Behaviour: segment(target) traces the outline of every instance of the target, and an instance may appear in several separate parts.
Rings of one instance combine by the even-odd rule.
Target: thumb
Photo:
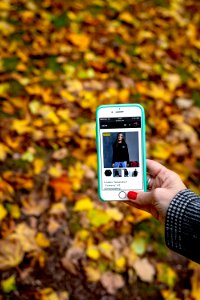
[[[143,206],[146,205],[152,204],[153,200],[153,193],[152,191],[146,192],[137,192],[137,193],[133,191],[129,191],[127,195],[130,201],[135,203],[135,204]]]

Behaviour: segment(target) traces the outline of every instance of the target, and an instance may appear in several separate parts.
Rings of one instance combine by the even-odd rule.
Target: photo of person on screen
[[[124,139],[124,135],[121,132],[117,134],[117,137],[114,143],[113,144],[113,152],[112,167],[116,168],[123,167],[121,168],[126,168],[129,164],[129,156],[128,147]]]

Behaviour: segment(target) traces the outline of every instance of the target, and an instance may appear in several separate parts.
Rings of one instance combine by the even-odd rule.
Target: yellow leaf
[[[173,288],[176,282],[177,278],[177,276],[175,272],[171,267],[164,263],[157,263],[156,267],[157,269],[157,277],[158,281],[159,281],[166,284],[167,285],[171,288]]]
[[[44,166],[44,161],[41,159],[35,159],[33,162],[34,174],[36,174],[36,175],[41,173],[42,170]]]
[[[11,8],[11,4],[9,2],[5,1],[1,1],[0,4],[0,9],[1,11],[6,10],[8,10],[8,12]]]
[[[121,221],[123,218],[123,214],[116,208],[108,208],[106,211],[107,214],[115,221]]]
[[[127,102],[129,100],[130,92],[128,89],[123,89],[119,91],[119,95],[118,95],[120,100],[122,101],[126,101]]]
[[[6,159],[8,153],[10,153],[10,149],[2,143],[0,143],[0,160],[2,161]]]
[[[87,156],[85,160],[85,164],[89,167],[95,170],[97,170],[97,157],[96,152],[95,154],[91,154]]]
[[[50,211],[50,214],[55,215],[59,215],[65,213],[66,213],[67,209],[66,211],[66,206],[63,204],[65,203],[59,202],[57,203],[52,204]]]
[[[33,130],[33,128],[31,128],[29,120],[25,120],[27,119],[23,120],[13,120],[12,127],[13,130],[17,131],[18,134],[22,134],[32,132]]]
[[[14,193],[14,190],[12,186],[5,181],[1,179],[1,176],[0,178],[0,200],[12,200],[12,197]],[[10,171],[7,171],[3,173],[5,174],[3,175],[5,175],[6,172],[8,172]]]
[[[60,120],[54,111],[50,111],[47,115],[47,118],[50,120],[56,125],[58,124]]]
[[[1,221],[6,217],[7,213],[7,212],[3,205],[1,203],[0,205],[0,221]]]
[[[86,251],[86,255],[90,258],[92,258],[94,260],[98,260],[99,256],[100,258],[100,253],[96,246],[89,246]]]
[[[133,23],[133,19],[134,19],[132,14],[131,14],[128,12],[125,11],[123,12],[119,15],[119,19],[127,23],[132,24]]]
[[[43,248],[49,247],[50,246],[50,242],[49,241],[42,232],[38,232],[35,239],[38,246],[42,247]]]
[[[100,271],[96,268],[95,268],[88,266],[84,268],[85,270],[88,281],[92,282],[96,282],[100,280],[101,275]]]
[[[15,291],[16,289],[15,275],[12,275],[6,279],[1,281],[1,286],[4,293],[8,293],[12,291]]]
[[[171,153],[173,152],[173,148],[171,147],[172,146],[163,141],[158,141],[155,145],[153,149],[151,150],[151,154],[154,158],[158,159],[162,159],[165,160],[170,157]]]
[[[82,211],[86,210],[85,211],[93,209],[94,205],[90,198],[86,197],[85,197],[82,199],[78,200],[75,204],[74,211]]]
[[[58,296],[55,291],[51,288],[46,288],[42,290],[40,290],[41,298],[41,300],[60,300]]]
[[[149,92],[149,96],[150,96],[155,99],[161,99],[163,101],[168,103],[171,102],[172,98],[172,94],[171,91],[170,91],[166,89],[160,85],[160,86],[157,84],[151,84],[151,86]]]
[[[176,293],[170,289],[171,290],[161,290],[161,293],[164,300],[181,300],[181,299],[176,297]],[[199,300],[198,298],[194,298],[195,300]]]
[[[114,248],[112,244],[106,241],[103,242],[98,245],[98,249],[99,248],[101,254],[107,258],[110,259],[112,259],[113,255]]]
[[[83,229],[77,232],[77,236],[80,240],[85,241],[90,235],[89,231],[85,229]]]
[[[55,165],[49,167],[48,172],[49,175],[53,177],[57,178],[61,176],[63,172],[62,165],[60,163],[56,163]]]
[[[95,138],[96,136],[96,126],[95,122],[89,122],[91,123],[86,123],[81,125],[80,128],[80,135],[84,138]]]
[[[189,267],[189,268],[193,270],[193,274],[191,278],[191,285],[192,287],[191,292],[191,296],[196,300],[200,300],[200,272],[199,265],[193,262],[190,262]]]
[[[60,118],[66,121],[69,121],[70,113],[69,109],[58,109],[57,114]]]
[[[69,39],[71,43],[78,47],[81,50],[87,50],[90,42],[90,39],[88,35],[84,34],[82,34],[72,33],[68,35],[68,39]]]
[[[63,89],[62,91],[61,89],[61,96],[67,100],[68,101],[73,102],[77,99],[70,93],[69,92],[69,91]],[[69,116],[69,112],[68,110],[68,114]]]
[[[115,260],[115,266],[118,272],[119,271],[123,271],[125,267],[126,263],[126,260],[124,256],[122,256],[118,258]]]
[[[10,212],[11,216],[15,219],[19,219],[21,215],[20,209],[18,205],[14,204],[12,204],[10,208]]]

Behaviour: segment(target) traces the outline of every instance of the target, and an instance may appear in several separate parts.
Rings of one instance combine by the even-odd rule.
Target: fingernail
[[[129,199],[136,200],[137,196],[137,193],[133,191],[129,191],[127,195]]]

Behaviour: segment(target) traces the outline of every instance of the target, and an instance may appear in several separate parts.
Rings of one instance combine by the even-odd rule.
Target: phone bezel
[[[124,117],[129,116],[134,116],[133,112],[137,116],[139,111],[140,112],[141,118],[141,127],[142,149],[142,153],[143,175],[143,187],[144,187],[143,191],[147,191],[146,169],[146,150],[145,127],[145,115],[144,110],[142,106],[138,104],[119,104],[117,105],[103,105],[98,107],[96,111],[96,140],[97,146],[98,168],[98,192],[99,196],[102,201],[113,201],[111,200],[123,201],[128,200],[128,198],[120,199],[118,195],[120,191],[106,191],[102,190],[101,173],[102,172],[101,167],[101,156],[100,149],[101,151],[100,142],[100,137],[99,118],[100,118],[104,117],[104,113],[105,113],[105,117],[116,117],[116,111],[123,111],[123,113],[120,113],[118,116]],[[130,109],[131,111],[131,115],[130,114]],[[138,191],[142,191],[140,190],[135,190]]]

